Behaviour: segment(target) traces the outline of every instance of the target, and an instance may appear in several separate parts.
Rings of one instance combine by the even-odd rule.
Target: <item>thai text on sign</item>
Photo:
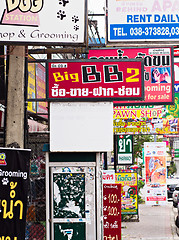
[[[113,239],[114,240],[120,240],[121,238],[121,185],[119,184],[103,184],[103,240]]]
[[[71,99],[75,100],[84,99],[88,100],[89,99],[111,100],[118,99],[116,100],[133,99],[143,99],[143,61],[139,60],[129,60],[115,61],[111,60],[105,61],[86,60],[86,61],[69,61],[53,62],[49,61],[47,69],[47,81],[48,99],[56,99],[63,101]]]

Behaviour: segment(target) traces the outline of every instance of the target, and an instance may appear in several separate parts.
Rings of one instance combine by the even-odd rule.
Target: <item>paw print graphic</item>
[[[72,17],[72,21],[75,23],[79,21],[79,20],[78,16],[73,15],[75,16]]]
[[[74,28],[75,31],[79,30],[79,26],[77,25],[75,25]]]
[[[2,180],[2,184],[5,185],[7,185],[9,182],[8,178],[3,178]]]
[[[59,10],[57,13],[57,18],[60,18],[60,20],[63,20],[64,17],[66,17],[65,11]]]
[[[59,4],[63,4],[64,8],[68,2],[69,4],[69,0],[59,0]]]

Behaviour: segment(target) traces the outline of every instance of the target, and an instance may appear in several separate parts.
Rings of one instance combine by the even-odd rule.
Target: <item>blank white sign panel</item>
[[[82,152],[89,151],[94,152],[98,152],[113,151],[113,102],[76,102],[64,103],[54,102],[50,104],[50,151],[55,152],[59,151],[64,152],[75,152],[73,151]]]

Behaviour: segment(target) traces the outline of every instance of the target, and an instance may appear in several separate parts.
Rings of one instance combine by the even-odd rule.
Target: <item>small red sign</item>
[[[65,101],[74,100],[116,100],[123,100],[136,99],[141,100],[144,98],[143,79],[143,72],[144,68],[143,61],[138,59],[134,60],[107,60],[90,60],[60,61],[48,61],[47,74],[47,98],[51,100]]]
[[[174,57],[179,56],[179,49],[174,49]]]
[[[121,184],[103,184],[103,240],[113,239],[114,240],[121,240]]]

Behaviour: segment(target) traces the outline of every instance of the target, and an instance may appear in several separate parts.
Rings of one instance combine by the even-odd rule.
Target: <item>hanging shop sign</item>
[[[123,165],[127,164],[132,165],[133,163],[133,136],[131,135],[121,135],[117,136],[117,149],[118,153],[117,162],[118,165]]]
[[[47,63],[47,98],[52,101],[53,100],[63,101],[82,100],[116,100],[138,99],[142,100],[144,95],[143,94],[143,61],[137,59],[135,60],[107,60],[109,61],[101,60],[95,60],[57,61],[53,61],[49,60]]]
[[[87,11],[87,0],[78,0],[68,1],[64,0],[60,1],[52,1],[54,2],[48,0],[44,2],[43,0],[35,1],[30,0],[25,3],[22,1],[0,0],[1,9],[0,10],[0,42],[4,42],[6,44],[14,43],[35,44],[51,44],[55,45],[72,44],[82,44],[86,41],[86,37]]]
[[[137,177],[137,173],[135,172],[122,172],[114,174],[116,175],[116,183],[120,183],[122,187],[121,188],[121,213],[125,215],[125,214],[138,215],[138,196]]]
[[[160,41],[177,41],[179,34],[179,18],[178,11],[179,5],[178,1],[174,1],[170,0],[166,1],[162,0],[150,0],[152,1],[145,0],[141,1],[141,0],[130,1],[122,0],[118,1],[114,0],[107,0],[107,7],[108,11],[107,20],[107,40],[109,43],[120,42],[124,42],[131,41],[129,42]]]
[[[30,150],[18,149],[20,150],[14,149],[0,148],[0,190],[1,188],[0,195],[0,209],[1,207],[0,216],[0,239],[12,239],[16,240],[21,239],[25,239],[26,216],[27,204],[27,195],[29,179],[29,170],[30,160],[29,162],[30,154]]]
[[[103,184],[103,239],[105,240],[112,239],[121,240],[121,185],[119,184],[114,184],[116,183],[112,184]]]
[[[145,170],[146,180],[146,196],[145,194],[146,200],[146,204],[151,205],[165,205],[167,200],[167,196],[166,175],[166,142],[145,142],[144,145]]]
[[[174,100],[174,92],[173,88],[174,80],[173,57],[173,48],[167,47],[158,48],[158,47],[152,48],[111,48],[95,49],[89,50],[88,59],[101,59],[99,60],[107,59],[105,60],[112,59],[144,59],[144,71],[145,101],[123,101],[119,103],[117,101],[113,101],[115,106],[120,105],[150,105],[148,104],[154,105],[173,104]],[[121,2],[120,0],[115,2]]]

